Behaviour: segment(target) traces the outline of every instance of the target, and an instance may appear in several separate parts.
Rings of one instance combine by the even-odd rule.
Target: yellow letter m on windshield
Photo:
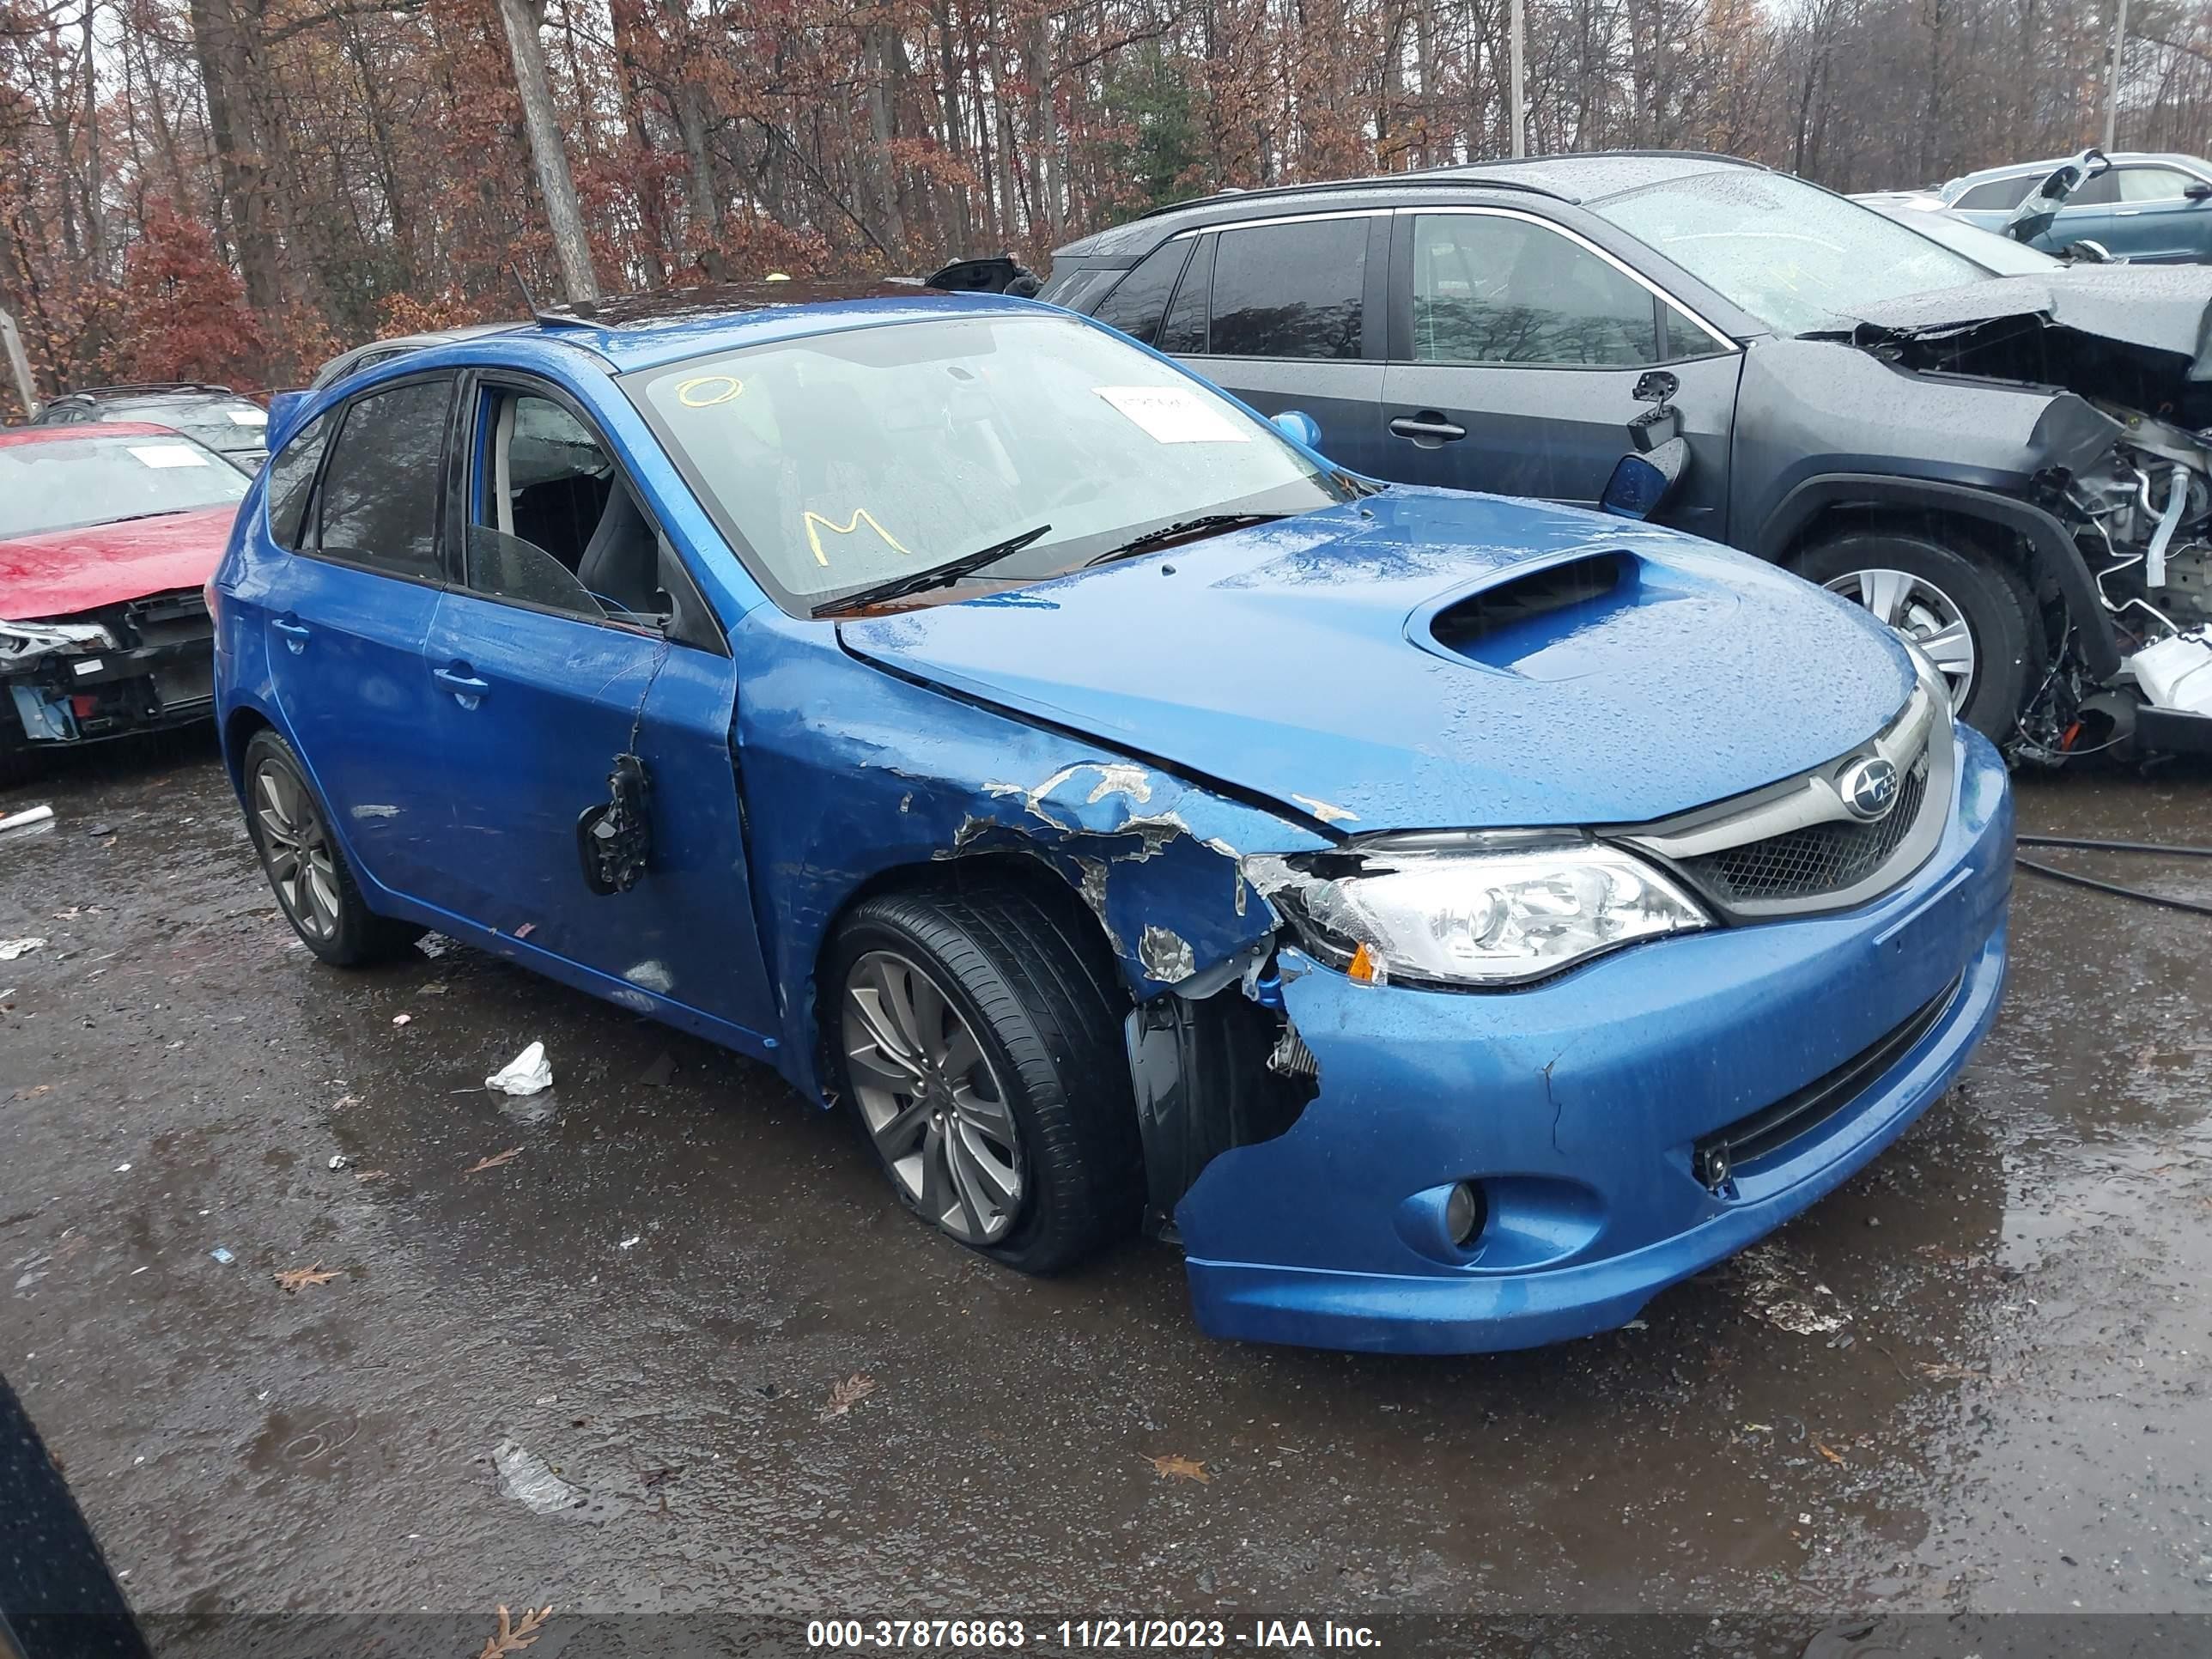
[[[850,535],[864,521],[884,543],[900,554],[911,557],[911,552],[890,534],[866,508],[858,508],[844,524],[841,525],[831,519],[807,510],[802,514],[808,542],[817,563],[826,568],[830,562],[823,545],[820,532],[826,529],[837,535]]]

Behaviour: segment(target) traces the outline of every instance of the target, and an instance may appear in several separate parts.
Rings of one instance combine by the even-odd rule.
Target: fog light
[[[1486,1217],[1486,1204],[1479,1186],[1464,1180],[1453,1187],[1446,1200],[1444,1216],[1446,1231],[1454,1246],[1465,1249],[1481,1231]]]

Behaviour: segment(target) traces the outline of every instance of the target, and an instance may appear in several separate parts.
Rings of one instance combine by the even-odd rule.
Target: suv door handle
[[[433,678],[452,691],[456,700],[464,709],[474,710],[490,688],[488,682],[475,676],[468,663],[457,661],[449,666],[433,670]]]
[[[272,619],[270,625],[273,630],[284,639],[289,649],[295,655],[302,653],[313,633],[309,628],[285,619]]]
[[[1388,425],[1393,434],[1432,447],[1443,442],[1457,441],[1467,437],[1466,428],[1448,421],[1439,411],[1422,410],[1413,416],[1395,418]]]

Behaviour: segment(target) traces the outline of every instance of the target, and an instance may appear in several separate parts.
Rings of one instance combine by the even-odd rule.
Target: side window
[[[325,414],[319,415],[304,425],[269,463],[265,501],[271,539],[287,550],[298,550],[307,522],[307,511],[316,473],[326,446],[331,418]]]
[[[1122,273],[1115,268],[1086,268],[1072,266],[1064,270],[1058,270],[1042,285],[1036,297],[1041,301],[1079,312],[1088,312],[1091,301],[1111,287]]]
[[[1158,334],[1157,348],[1164,353],[1200,356],[1207,351],[1207,315],[1216,236],[1207,235],[1195,239],[1197,246]]]
[[[1364,216],[1343,216],[1292,223],[1224,229],[1218,236],[1214,258],[1208,350],[1214,355],[1308,359],[1357,358],[1360,354],[1368,221]]]
[[[347,405],[317,496],[316,546],[321,552],[398,574],[432,580],[441,577],[437,526],[453,380],[443,376],[372,392]]]
[[[2083,207],[2112,205],[2121,200],[2120,183],[2124,175],[2121,170],[2109,169],[2104,173],[2085,181],[2067,198],[2063,205],[2067,209]]]
[[[1706,356],[1728,349],[1728,343],[1717,339],[1711,332],[1669,303],[1660,302],[1664,331],[1662,344],[1665,362],[1674,362]]]
[[[1167,242],[1127,273],[1093,313],[1097,319],[1148,344],[1153,343],[1171,296],[1190,254],[1194,239]]]
[[[1486,214],[1423,216],[1416,219],[1413,241],[1413,356],[1417,362],[1594,367],[1636,367],[1661,362],[1655,296],[1605,260],[1562,234],[1527,219]]]
[[[1951,207],[1966,210],[2008,210],[2019,205],[2033,190],[2038,181],[2034,175],[2023,175],[1989,181],[1973,186],[1963,192]]]
[[[562,403],[536,393],[497,387],[486,389],[480,406],[481,437],[464,550],[465,580],[471,591],[597,621],[609,619],[667,628],[672,635],[697,643],[712,632],[703,605],[672,551],[663,543],[599,439]]]
[[[2153,167],[2128,167],[2117,169],[2112,176],[2118,179],[2118,198],[2123,204],[2181,199],[2187,187],[2198,180],[2178,169]]]

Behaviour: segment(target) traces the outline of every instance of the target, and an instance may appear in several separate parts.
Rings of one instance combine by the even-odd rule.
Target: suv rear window
[[[1220,230],[1214,257],[1208,351],[1213,355],[1310,359],[1357,358],[1361,353],[1368,220],[1364,216],[1345,216]]]
[[[1192,249],[1191,239],[1168,242],[1135,267],[1093,313],[1097,319],[1148,344],[1154,343],[1160,324]]]
[[[1950,206],[1966,210],[2007,210],[2020,205],[2038,182],[2038,176],[2024,174],[2017,177],[1993,180],[1972,186],[1962,193]]]

